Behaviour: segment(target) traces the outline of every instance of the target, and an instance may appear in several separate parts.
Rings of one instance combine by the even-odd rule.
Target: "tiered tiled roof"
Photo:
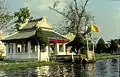
[[[15,40],[24,39],[28,39],[36,34],[37,29],[40,28],[42,29],[47,36],[50,42],[68,42],[68,39],[66,38],[62,35],[58,33],[53,31],[53,28],[49,25],[51,24],[48,24],[45,17],[44,17],[42,18],[40,19],[42,20],[38,20],[30,21],[25,25],[16,33],[7,37],[4,39],[2,40],[5,41]]]

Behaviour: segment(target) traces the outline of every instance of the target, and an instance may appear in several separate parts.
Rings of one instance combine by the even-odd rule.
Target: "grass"
[[[109,58],[113,58],[120,57],[120,55],[114,55],[106,53],[101,53],[103,54],[96,54],[95,57],[96,61],[99,60]]]
[[[29,67],[33,68],[31,67],[44,66],[48,66],[49,65],[50,66],[62,64],[63,63],[53,62],[39,62],[35,61],[31,62],[21,62],[15,61],[17,62],[0,62],[0,70],[11,70],[20,69],[24,69],[28,67]]]
[[[95,54],[95,61],[97,61],[103,59],[113,58],[120,57],[120,55],[114,55],[107,53],[104,53],[100,54]],[[84,58],[87,56],[84,54],[81,56]]]

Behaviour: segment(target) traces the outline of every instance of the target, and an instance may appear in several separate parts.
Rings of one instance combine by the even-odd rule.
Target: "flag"
[[[91,26],[91,30],[95,32],[100,32],[100,29],[96,26],[93,24]]]

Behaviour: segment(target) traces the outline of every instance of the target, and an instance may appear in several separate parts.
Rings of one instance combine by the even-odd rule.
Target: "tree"
[[[54,5],[49,7],[49,8],[54,11],[58,13],[64,17],[65,18],[64,23],[65,21],[65,27],[62,27],[68,32],[66,33],[70,32],[74,33],[76,36],[72,42],[71,43],[72,47],[73,45],[77,50],[81,50],[80,49],[84,44],[85,43],[81,42],[82,40],[81,38],[85,39],[84,35],[81,35],[81,30],[83,24],[85,28],[87,26],[90,24],[90,20],[94,19],[93,18],[93,16],[92,16],[88,13],[87,13],[86,9],[85,9],[89,0],[85,0],[83,4],[81,4],[78,2],[76,1],[78,0],[72,0],[72,3],[71,1],[67,2],[68,1],[64,2],[65,4],[65,6],[61,12],[60,9],[58,7],[60,3],[60,2],[59,0],[55,0],[54,4],[52,4]],[[81,46],[78,46],[79,45]]]
[[[48,38],[44,31],[40,28],[38,28],[37,32],[36,30],[35,38],[37,39],[37,43],[38,41],[41,46],[44,44],[44,46],[45,46],[49,44]],[[34,42],[34,41],[33,40],[33,42]]]
[[[65,18],[64,22],[65,24],[64,25],[66,26],[62,27],[68,32],[71,32],[77,34],[78,34],[81,30],[82,25],[87,26],[88,26],[89,22],[93,17],[86,12],[85,8],[89,0],[85,0],[85,3],[83,5],[78,2],[76,1],[78,0],[72,0],[72,3],[71,1],[67,2],[66,0],[65,5],[65,6],[61,12],[59,7],[58,9],[58,7],[60,3],[60,1],[56,0],[55,1],[54,3],[52,7],[51,5],[49,8],[54,11],[60,14]]]
[[[112,53],[117,51],[118,45],[117,44],[117,40],[111,40],[110,43],[110,49]]]
[[[105,50],[107,49],[107,47],[103,39],[104,38],[100,38],[97,44],[97,48],[95,49],[97,49],[97,53],[101,53],[106,51]]]
[[[18,31],[19,29],[20,25],[24,23],[25,23],[26,19],[32,20],[31,19],[34,17],[30,17],[30,11],[28,7],[24,7],[26,8],[19,8],[21,9],[17,12],[14,12],[14,17],[17,17],[17,20],[15,21],[16,25],[15,26]]]
[[[8,25],[7,25],[13,17],[8,11],[7,8],[5,1],[6,0],[0,0],[0,30],[4,30],[8,27],[10,26]]]
[[[73,50],[76,54],[81,53],[82,48],[85,48],[86,44],[86,41],[82,35],[81,34],[77,36],[76,36],[73,41],[70,42],[66,45],[68,46],[72,46],[72,52]],[[77,51],[75,51],[76,48]]]

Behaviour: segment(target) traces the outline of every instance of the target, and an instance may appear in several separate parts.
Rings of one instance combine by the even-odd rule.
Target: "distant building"
[[[2,40],[5,44],[6,48],[6,58],[4,59],[11,60],[32,60],[45,61],[49,61],[51,55],[66,55],[66,48],[65,46],[66,44],[69,40],[62,35],[54,31],[51,25],[49,24],[48,23],[45,16],[44,15],[41,19],[37,19],[32,21],[28,21],[28,23],[25,23],[25,24],[21,26],[19,31],[13,34],[8,36]],[[49,45],[45,47],[41,47],[36,41],[36,35],[35,37],[36,31],[40,28],[44,31],[48,38],[49,43],[50,43]],[[32,41],[34,40],[37,43],[34,45],[30,42]]]

